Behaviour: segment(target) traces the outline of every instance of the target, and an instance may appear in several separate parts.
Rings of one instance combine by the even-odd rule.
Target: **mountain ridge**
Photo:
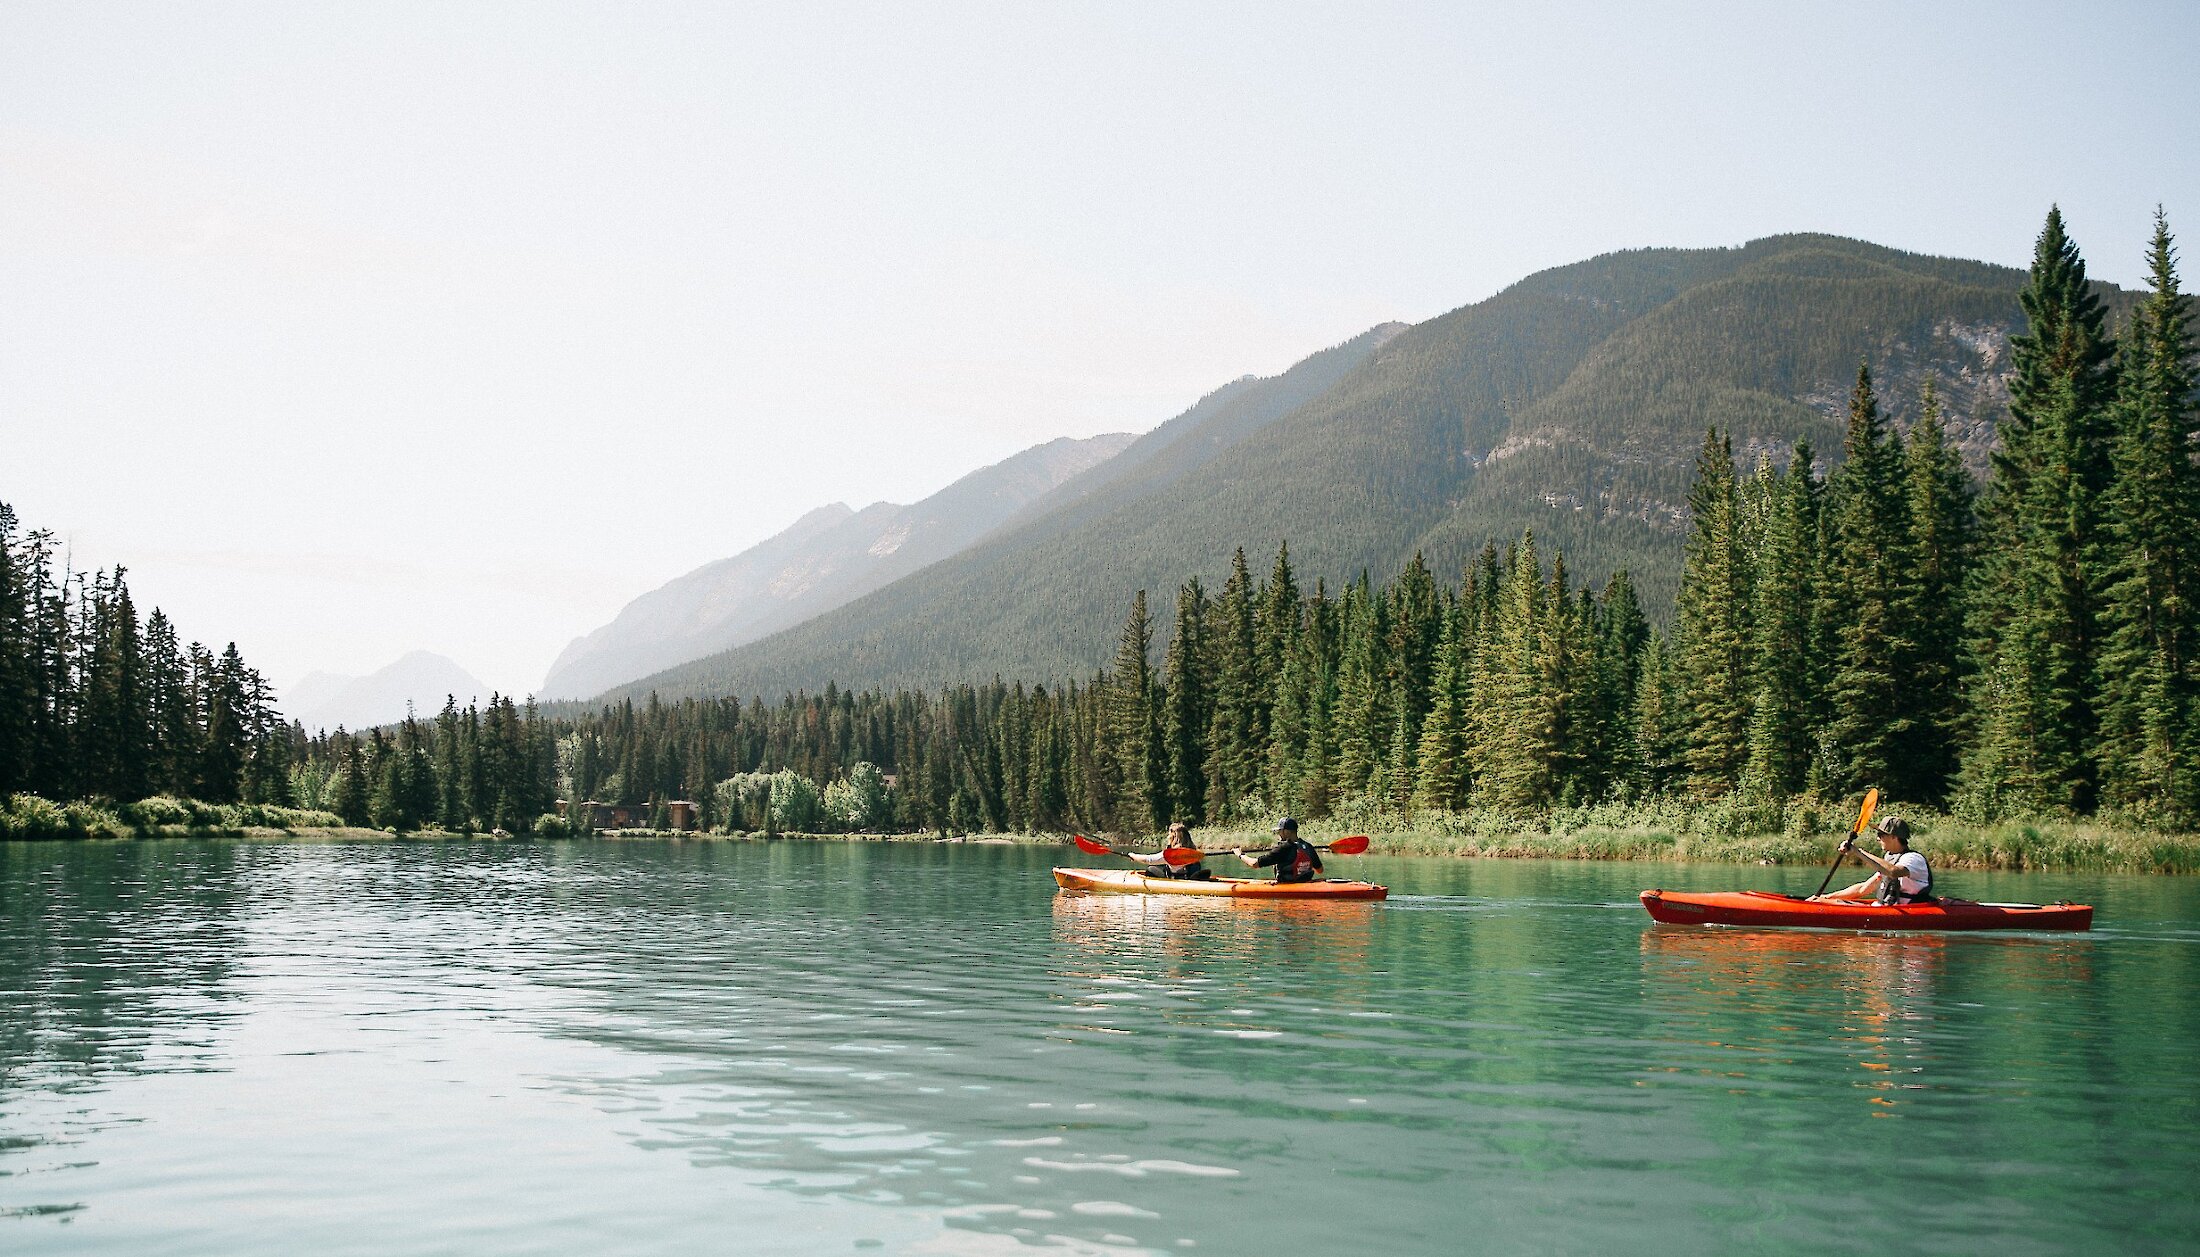
[[[300,679],[282,695],[283,712],[309,730],[327,730],[342,727],[356,731],[396,723],[404,718],[408,701],[420,715],[432,715],[448,696],[455,696],[462,705],[474,699],[486,700],[491,690],[448,656],[416,649],[372,673],[360,676],[314,672]]]
[[[934,494],[907,506],[878,501],[857,511],[840,501],[807,511],[785,530],[737,554],[692,570],[630,601],[611,622],[571,642],[551,665],[540,692],[547,698],[575,698],[755,639],[823,613],[949,555],[994,530],[1020,507],[1074,477],[1108,461],[1136,438],[1131,433],[1109,433],[1087,438],[1059,438],[1031,446],[997,463],[968,473]]]
[[[1977,467],[2005,404],[2006,337],[2020,325],[2019,270],[1802,232],[1719,249],[1631,249],[1536,273],[1485,299],[1404,329],[1355,338],[1360,351],[1316,371],[1317,354],[1277,378],[1218,390],[1209,414],[1187,412],[1178,445],[1216,423],[1221,410],[1265,397],[1257,441],[1240,439],[1169,464],[1143,477],[1121,468],[925,572],[762,640],[650,676],[603,696],[767,695],[826,686],[931,686],[998,675],[1038,683],[1085,677],[1109,658],[1133,592],[1143,587],[1164,626],[1169,595],[1189,575],[1217,585],[1238,545],[1260,573],[1288,540],[1302,585],[1394,570],[1420,551],[1437,570],[1454,573],[1483,543],[1515,540],[1526,528],[1563,550],[1578,579],[1628,567],[1654,611],[1669,606],[1677,581],[1687,482],[1706,426],[1731,428],[1745,465],[1760,453],[1779,460],[1803,437],[1828,461],[1839,457],[1839,411],[1860,360],[1882,373],[1881,402],[1902,426],[1926,375],[1942,380],[1957,438]]]

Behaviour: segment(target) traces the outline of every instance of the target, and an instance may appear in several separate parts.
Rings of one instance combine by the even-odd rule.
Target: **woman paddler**
[[[1199,860],[1179,867],[1167,863],[1166,852],[1171,849],[1197,849],[1186,823],[1176,822],[1171,824],[1161,852],[1149,855],[1125,852],[1131,858],[1157,868],[1146,875],[1193,880],[1212,880],[1212,875]]]
[[[1841,851],[1852,854],[1875,870],[1872,876],[1852,886],[1818,897],[1829,900],[1873,901],[1884,904],[1931,902],[1932,876],[1925,855],[1909,848],[1910,828],[1906,821],[1893,816],[1873,826],[1883,853],[1879,855],[1855,848],[1854,834],[1842,840]]]

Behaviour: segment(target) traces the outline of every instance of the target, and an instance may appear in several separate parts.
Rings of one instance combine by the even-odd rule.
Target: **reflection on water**
[[[1751,1012],[1798,1003],[1826,1006],[1811,1031],[1833,1045],[1848,1045],[1864,1103],[1860,1116],[1887,1117],[1901,1101],[1895,1092],[1927,1086],[1935,988],[1950,939],[1941,935],[1858,934],[1820,931],[1713,929],[1656,925],[1642,932],[1647,998],[1655,1000],[1678,991],[1689,1016],[1715,1018],[1734,1027],[1740,1041],[1711,1040],[1705,1046],[1743,1051],[1776,1051],[1798,1033],[1793,1023],[1752,1029]]]
[[[0,848],[0,1201],[12,1250],[67,1252],[833,1252],[1492,1251],[2168,1250],[2192,1233],[2199,1017],[2191,996],[2200,894],[2186,881],[2083,882],[2112,928],[2082,939],[1875,936],[1652,927],[1632,898],[1640,884],[1731,886],[1736,870],[1507,862],[1371,861],[1392,902],[1303,906],[1054,894],[1047,851],[931,845],[627,843],[344,847],[162,844]],[[1921,1204],[1898,1218],[1874,1204],[1893,1149]],[[2068,883],[2003,881],[1998,897],[2064,897]]]

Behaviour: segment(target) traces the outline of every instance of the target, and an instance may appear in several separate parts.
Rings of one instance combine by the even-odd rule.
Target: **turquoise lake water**
[[[33,1254],[1094,1253],[2200,1253],[2200,879],[1947,874],[1950,894],[2097,904],[2092,935],[1892,937],[1653,926],[1634,899],[1642,887],[1807,889],[1822,870],[1527,861],[1337,860],[1394,889],[1388,904],[1303,907],[1057,895],[1048,865],[1095,863],[1068,850],[922,843],[282,844],[0,844],[0,1252]]]

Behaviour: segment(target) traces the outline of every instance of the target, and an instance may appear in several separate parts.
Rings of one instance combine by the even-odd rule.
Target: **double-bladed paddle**
[[[1073,835],[1073,842],[1080,850],[1096,855],[1114,855],[1132,858],[1130,854],[1115,847],[1083,835]]]
[[[1879,791],[1875,786],[1867,792],[1858,817],[1849,836],[1850,843],[1862,833],[1874,813],[1878,799]],[[1833,864],[1813,898],[1824,893],[1832,878],[1847,855],[1848,841],[1844,843],[1837,851]]]
[[[1341,855],[1355,855],[1367,851],[1371,839],[1365,835],[1352,835],[1328,844],[1315,844],[1317,849]],[[1208,855],[1231,854],[1226,851],[1204,851],[1192,848],[1166,848],[1162,853],[1165,861],[1172,866],[1181,867],[1196,863]]]

